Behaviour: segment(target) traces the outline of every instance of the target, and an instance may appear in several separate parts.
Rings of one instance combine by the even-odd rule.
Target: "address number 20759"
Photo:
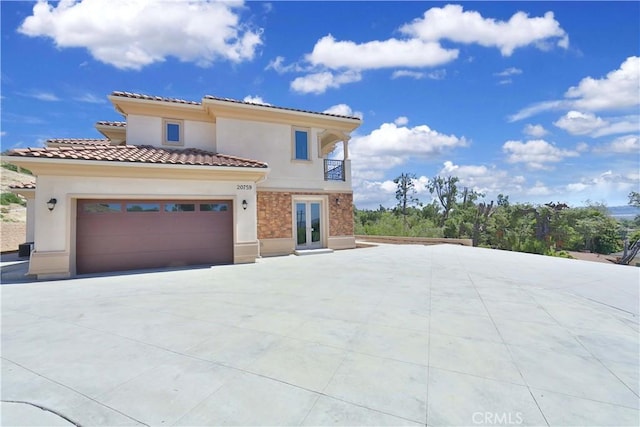
[[[253,189],[252,185],[248,184],[238,184],[237,186],[237,190],[251,190]]]

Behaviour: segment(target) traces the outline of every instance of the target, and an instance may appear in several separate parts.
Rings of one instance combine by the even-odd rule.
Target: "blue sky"
[[[431,199],[424,185],[434,175],[456,175],[463,185],[485,193],[488,201],[503,193],[513,201],[540,203],[558,201],[577,206],[589,200],[614,206],[626,204],[629,191],[638,191],[640,182],[640,2],[231,2],[85,0],[50,3],[2,1],[1,127],[2,149],[42,145],[47,138],[102,137],[93,127],[97,120],[122,120],[105,97],[115,89],[198,101],[206,94],[281,106],[362,116],[363,122],[350,141],[355,203],[361,209],[395,205],[393,179],[404,171],[417,175],[418,198],[427,204]]]

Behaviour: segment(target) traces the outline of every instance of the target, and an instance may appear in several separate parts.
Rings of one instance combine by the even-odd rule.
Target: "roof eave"
[[[30,169],[36,176],[41,175],[84,176],[131,177],[193,179],[244,180],[256,182],[265,178],[270,172],[270,167],[226,166],[196,165],[180,164],[150,163],[115,161],[89,160],[25,157],[17,156],[2,156],[2,161]]]
[[[312,125],[321,128],[338,129],[349,133],[359,127],[362,123],[361,119],[353,117],[334,116],[326,114],[289,109],[278,107],[224,100],[204,97],[202,103],[209,115],[232,118],[242,118],[252,120],[258,120],[282,122],[297,125]]]

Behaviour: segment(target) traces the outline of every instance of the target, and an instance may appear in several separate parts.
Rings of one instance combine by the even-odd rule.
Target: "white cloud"
[[[508,117],[509,122],[521,120],[543,112],[565,108],[586,111],[620,110],[640,105],[640,95],[638,91],[640,84],[640,57],[634,56],[626,59],[621,65],[619,69],[610,72],[604,77],[600,79],[589,77],[583,78],[577,86],[570,87],[566,92],[563,100],[545,101],[533,104]]]
[[[86,93],[74,98],[74,100],[81,102],[97,104],[103,104],[107,102],[104,98],[98,97],[90,93]]]
[[[572,193],[580,193],[580,197],[592,200],[625,200],[628,193],[632,190],[636,190],[640,184],[640,174],[636,173],[615,173],[611,170],[609,170],[593,175],[587,175],[583,177],[578,181],[565,185],[565,190]]]
[[[395,198],[396,184],[391,180],[379,181],[381,180],[364,180],[353,178],[354,200],[354,204],[360,209],[375,209],[381,204],[387,207],[395,205]]]
[[[397,187],[396,183],[395,183],[391,180],[386,180],[380,184],[380,189],[384,191],[389,193],[393,193],[396,191]]]
[[[322,112],[329,114],[341,115],[342,116],[357,117],[362,119],[363,113],[359,111],[354,111],[349,105],[345,104],[338,104],[332,106]]]
[[[580,183],[573,183],[567,184],[565,188],[570,192],[580,192],[584,190],[589,187],[588,185],[578,182]]]
[[[243,98],[243,102],[255,104],[266,105],[268,106],[272,104],[266,102],[259,96],[254,96],[248,95]]]
[[[589,146],[587,143],[583,142],[579,142],[576,146],[575,150],[580,153],[588,151],[589,147]]]
[[[430,79],[435,80],[441,80],[445,78],[447,73],[445,69],[440,69],[427,73],[427,77]]]
[[[631,116],[612,117],[608,118],[608,126],[606,126],[593,132],[592,137],[596,137],[632,132],[640,132],[640,115],[633,115]]]
[[[554,125],[574,135],[588,135],[592,137],[598,137],[615,134],[640,131],[640,116],[635,115],[631,116],[613,117],[604,119],[592,113],[584,113],[572,110],[555,122]]]
[[[0,131],[0,137],[3,137],[7,135],[7,132],[5,131]]]
[[[438,174],[442,176],[455,176],[459,178],[459,186],[469,188],[484,194],[490,199],[497,196],[499,193],[508,194],[522,191],[522,187],[525,181],[524,176],[512,176],[506,171],[498,169],[492,166],[488,167],[484,165],[457,165],[450,161],[445,161],[442,168]]]
[[[413,78],[417,80],[427,78],[434,80],[441,80],[445,78],[447,73],[445,69],[441,69],[430,72],[426,72],[406,70],[398,70],[393,72],[391,78],[394,79],[405,77]]]
[[[507,77],[509,76],[522,74],[523,70],[514,67],[510,67],[500,72],[494,74],[494,75],[503,77]]]
[[[421,125],[413,127],[399,126],[394,123],[383,123],[379,128],[364,136],[353,136],[349,144],[350,155],[353,160],[352,164],[354,177],[365,179],[379,179],[383,176],[385,171],[417,158],[431,158],[453,149],[468,146],[468,141],[463,137],[458,137],[454,135],[446,135],[433,130],[426,125]]]
[[[436,42],[427,42],[417,39],[402,40],[398,39],[390,39],[383,41],[376,40],[359,44],[351,41],[336,41],[332,35],[328,35],[317,41],[311,53],[306,56],[307,61],[316,66],[322,66],[332,69],[347,68],[357,70],[397,67],[430,67],[447,63],[457,58],[459,50],[453,49],[444,49]]]
[[[591,113],[584,113],[572,110],[552,124],[574,135],[580,135],[589,134],[600,128],[608,125],[608,122],[599,117],[598,117]]]
[[[533,104],[508,117],[508,122],[513,122],[525,119],[546,111],[560,109],[568,105],[565,101],[557,100],[553,101],[545,101]]]
[[[416,69],[432,67],[449,63],[458,58],[460,49],[443,47],[440,41],[446,40],[458,43],[473,43],[488,47],[498,47],[504,56],[510,56],[515,49],[530,45],[546,49],[552,40],[557,41],[557,46],[568,48],[568,37],[550,11],[542,17],[530,17],[522,12],[515,13],[509,21],[497,21],[491,18],[484,18],[478,12],[464,11],[461,6],[448,5],[441,8],[432,8],[426,11],[422,17],[400,27],[403,38],[392,38],[359,42],[348,40],[337,40],[330,34],[320,38],[302,61],[303,65],[296,63],[285,65],[283,56],[277,56],[266,68],[281,73],[292,71],[303,71],[311,74],[294,79],[290,87],[297,92],[321,94],[329,88],[336,88],[345,83],[359,81],[361,72],[374,69],[397,68],[411,68],[395,70],[390,78],[407,77],[417,79],[430,78],[438,81],[446,76],[446,70],[437,70],[429,73]],[[354,72],[359,78],[337,83],[333,71]],[[505,75],[520,74],[521,70],[513,67],[504,71]]]
[[[533,140],[525,142],[512,140],[504,143],[502,149],[507,155],[507,161],[510,163],[525,163],[530,169],[548,169],[547,163],[557,163],[568,157],[574,157],[579,156],[579,151],[574,151],[561,149],[552,144],[542,140]]]
[[[33,91],[26,93],[18,93],[19,95],[28,97],[36,99],[42,101],[51,102],[55,102],[60,101],[60,98],[52,92],[42,91]]]
[[[403,77],[409,77],[417,80],[425,78],[427,75],[427,73],[418,71],[404,70],[398,70],[393,72],[391,78],[395,79]]]
[[[342,85],[348,83],[360,81],[362,77],[359,72],[351,70],[338,74],[328,71],[310,74],[302,77],[298,77],[291,82],[290,87],[295,91],[301,93],[310,93],[319,94],[323,93],[329,88],[338,88]]]
[[[194,62],[200,66],[210,66],[214,61],[222,59],[237,63],[252,59],[258,46],[262,44],[261,30],[253,30],[241,23],[238,11],[243,6],[242,2],[187,1],[175,1],[159,2],[152,0],[85,0],[78,2],[71,0],[63,0],[55,6],[41,0],[33,7],[33,14],[25,19],[18,29],[20,33],[33,37],[47,37],[52,39],[59,48],[81,47],[87,49],[95,59],[120,69],[131,69],[138,70],[150,64],[164,61],[169,55],[185,62]]]
[[[283,74],[289,72],[294,72],[305,71],[305,68],[296,63],[293,63],[288,65],[284,65],[285,58],[281,56],[277,56],[274,60],[270,61],[269,63],[265,68],[265,70],[273,69],[275,71],[279,74]]]
[[[606,77],[599,79],[595,79],[591,77],[586,77],[576,86],[569,88],[565,94],[565,97],[573,100],[573,104],[576,108],[592,111],[596,111],[618,109],[636,106],[640,104],[640,96],[638,89],[640,86],[640,57],[634,56],[626,59],[621,65],[619,69],[609,72]]]
[[[394,123],[398,126],[405,126],[408,124],[409,120],[406,116],[400,116],[394,120]]]
[[[628,135],[619,137],[607,144],[595,147],[593,151],[598,153],[615,154],[635,154],[636,158],[640,152],[640,137],[637,135]]]
[[[528,188],[525,190],[525,194],[531,196],[546,196],[550,194],[551,194],[551,190],[543,183],[537,180],[533,187]]]
[[[554,40],[559,47],[568,48],[568,36],[555,19],[553,12],[548,12],[542,17],[536,17],[530,18],[525,12],[517,12],[507,21],[500,21],[490,18],[484,18],[476,11],[464,11],[461,5],[447,5],[441,8],[432,8],[426,11],[423,17],[401,27],[401,32],[428,41],[435,41],[445,39],[460,43],[473,43],[488,47],[494,47],[499,48],[503,56],[510,56],[515,49],[530,45],[534,45],[540,48],[545,48],[544,42]]]
[[[523,131],[526,135],[538,138],[540,138],[545,135],[549,133],[548,132],[542,125],[538,124],[534,125],[532,124],[528,124],[524,127]]]

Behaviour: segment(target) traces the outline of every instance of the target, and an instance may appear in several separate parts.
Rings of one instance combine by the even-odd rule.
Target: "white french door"
[[[315,201],[295,201],[296,249],[313,249],[322,247],[322,222],[322,207],[321,202]]]

